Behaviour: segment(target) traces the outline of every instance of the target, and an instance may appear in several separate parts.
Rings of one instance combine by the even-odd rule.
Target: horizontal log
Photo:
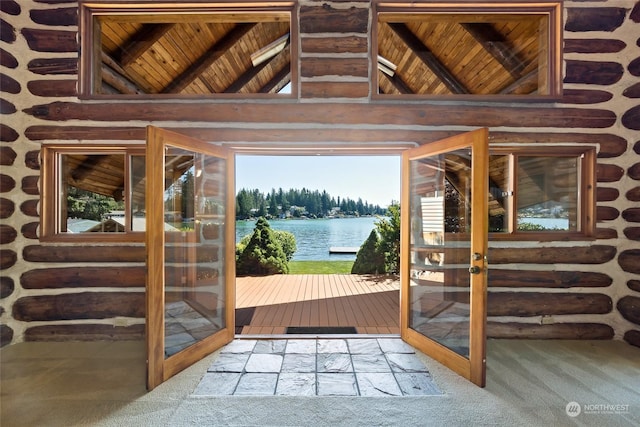
[[[489,321],[487,324],[487,337],[499,339],[608,339],[614,338],[614,331],[612,327],[606,324],[594,323],[558,323],[545,325],[511,322],[506,323]]]
[[[11,191],[16,187],[16,183],[14,179],[10,176],[5,174],[0,174],[0,193],[3,193]]]
[[[145,324],[139,324],[133,325],[126,327],[115,327],[110,325],[98,324],[80,324],[68,325],[47,325],[30,327],[25,330],[24,335],[24,340],[28,342],[35,341],[106,341],[115,340],[119,341],[130,340],[139,340],[144,339],[145,333]]]
[[[13,227],[9,225],[4,224],[0,224],[0,242],[2,242],[2,244],[8,244],[14,242],[18,235],[17,230]]]
[[[210,121],[213,116],[217,122],[243,123],[248,116],[256,123],[326,123],[334,126],[352,124],[387,124],[416,126],[423,125],[482,127],[494,127],[503,126],[526,127],[530,126],[571,128],[576,127],[593,128],[610,127],[616,122],[616,114],[607,110],[580,108],[541,108],[527,107],[517,108],[500,106],[479,108],[468,105],[423,105],[400,103],[388,104],[336,103],[278,103],[275,107],[271,104],[241,103],[201,104],[149,103],[142,104],[54,102],[50,104],[37,105],[23,111],[42,120],[66,121],[74,119],[100,121],[127,121],[138,120],[147,121],[169,120],[194,122],[199,121]]]
[[[54,26],[78,26],[78,7],[66,7],[68,8],[46,9],[39,10],[35,9],[30,11],[30,16],[33,22],[40,24]]]
[[[32,51],[43,52],[61,53],[76,52],[78,51],[77,36],[77,31],[55,30],[49,30],[29,28],[23,28],[21,32],[30,48]]]
[[[369,64],[368,58],[355,58],[305,57],[300,66],[300,76],[305,77],[334,76],[342,76],[368,78]]]
[[[599,31],[612,32],[621,26],[624,21],[627,9],[614,7],[599,7],[577,8],[568,7],[565,9],[567,16],[565,30],[571,32],[582,32]]]
[[[596,230],[595,237],[598,239],[616,239],[618,238],[618,234],[616,229],[610,228],[603,228],[597,227]]]
[[[566,70],[564,83],[574,83],[600,85],[611,85],[617,83],[622,77],[624,73],[624,67],[620,64],[615,62],[599,61],[566,60]]]
[[[139,267],[120,267],[116,268],[108,267],[80,267],[36,269],[30,270],[22,274],[19,281],[24,289],[49,289],[72,288],[93,288],[97,287],[114,288],[145,287],[146,283],[146,269],[143,265]]]
[[[16,41],[17,37],[15,28],[10,23],[3,19],[0,19],[0,40],[7,43],[12,43]]]
[[[33,150],[35,151],[30,151],[25,154],[25,166],[30,169],[35,170],[40,170],[40,151],[38,150]]]
[[[3,123],[0,123],[0,141],[7,142],[13,142],[17,140],[19,136],[19,134],[14,129]],[[1,147],[4,149],[10,147]]]
[[[145,292],[83,292],[55,295],[49,295],[29,296],[20,298],[14,302],[12,309],[13,318],[19,321],[47,321],[89,319],[101,319],[117,317],[144,317],[145,307]]]
[[[14,333],[12,328],[7,325],[3,324],[0,324],[0,347],[4,347],[6,345],[10,344],[13,338]]]
[[[1,219],[5,219],[11,216],[15,211],[15,203],[9,199],[4,198],[0,198],[0,217]]]
[[[598,245],[592,245],[585,247],[548,247],[518,248],[515,250],[512,248],[490,248],[488,258],[490,264],[526,263],[529,264],[601,264],[610,261],[615,257],[617,250],[616,246]]]
[[[0,64],[1,66],[6,67],[10,69],[14,69],[18,67],[18,62],[14,55],[4,49],[0,48]]]
[[[0,270],[4,270],[14,266],[17,261],[17,254],[15,251],[8,249],[0,249]]]
[[[640,130],[640,106],[636,106],[631,108],[623,114],[621,121],[624,126],[629,129],[634,130]]]
[[[608,101],[613,98],[613,94],[609,92],[601,90],[596,90],[564,89],[561,101],[562,103],[573,104],[594,104]]]
[[[62,97],[77,96],[77,80],[38,80],[36,81],[30,81],[26,84],[28,89],[33,95],[47,97]]]
[[[36,200],[28,200],[24,202],[20,205],[20,211],[24,214],[28,216],[35,217],[39,217],[38,204],[39,206],[39,199],[34,199]]]
[[[618,189],[614,188],[606,187],[598,187],[596,190],[596,200],[599,202],[615,201],[618,198],[620,194]]]
[[[0,73],[0,91],[7,93],[16,94],[20,93],[21,89],[20,83],[11,77],[5,74]]]
[[[629,289],[639,292],[640,292],[640,280],[636,280],[632,279],[627,282],[627,287],[628,285]]]
[[[10,15],[14,15],[15,16],[19,15],[21,11],[21,9],[18,3],[14,0],[3,0],[0,4],[0,11],[1,11]]]
[[[637,202],[640,201],[640,187],[635,187],[625,193],[625,197],[633,202]]]
[[[17,156],[17,154],[11,147],[7,146],[4,146],[0,147],[0,165],[5,166],[9,166],[13,165]]]
[[[618,165],[608,164],[597,164],[596,169],[596,174],[597,182],[616,182],[620,180],[624,175],[624,169]]]
[[[640,155],[640,141],[637,141],[634,145],[633,150],[635,153]]]
[[[22,183],[21,187],[23,192],[30,195],[39,195],[39,189],[38,185],[39,181],[39,176],[26,176],[22,178]]]
[[[634,76],[640,76],[640,57],[638,57],[630,62],[627,68],[630,73]]]
[[[489,271],[489,278],[488,283],[489,287],[505,287],[516,288],[525,287],[548,288],[596,287],[607,287],[611,285],[613,281],[611,277],[603,273],[570,271],[540,271],[517,269],[519,270],[496,269],[491,268]]]
[[[302,98],[368,98],[369,94],[369,83],[367,82],[356,83],[346,82],[336,82],[332,83],[322,82],[301,82],[301,94]]]
[[[613,207],[605,206],[597,206],[596,211],[596,217],[597,221],[605,221],[614,220],[620,216],[619,210]]]
[[[368,38],[359,36],[337,36],[335,37],[302,37],[300,41],[301,45],[301,51],[304,53],[327,53],[331,54],[348,53],[368,53]]]
[[[628,227],[623,230],[624,235],[625,235],[628,239],[636,241],[640,241],[640,227]]]
[[[624,210],[622,213],[622,218],[629,222],[639,223],[640,221],[640,208],[631,208]]]
[[[585,314],[605,314],[612,311],[613,305],[611,298],[607,295],[595,293],[548,293],[526,292],[489,292],[487,303],[487,316],[529,316],[552,315]]]
[[[351,7],[348,9],[335,9],[328,3],[318,4],[318,6],[308,6],[304,5],[300,7],[299,17],[300,27],[300,33],[368,33],[369,23],[369,2],[358,2],[361,7]],[[351,3],[356,5],[356,2]]]
[[[11,115],[9,114],[14,114],[17,110],[14,104],[9,101],[5,99],[0,99],[0,114]]]
[[[2,276],[1,278],[0,276],[0,299],[5,298],[9,296],[13,293],[15,288],[14,281],[11,277],[6,276]]]
[[[38,239],[38,234],[37,234],[39,226],[39,222],[30,222],[32,223],[27,223],[22,225],[21,230],[21,232],[24,238],[29,239]]]
[[[622,251],[618,257],[618,263],[624,271],[636,274],[640,274],[640,249],[630,249],[628,250]]]
[[[636,296],[625,296],[620,299],[616,305],[616,307],[623,317],[627,320],[635,324],[640,325],[640,297]]]
[[[640,331],[636,330],[630,330],[624,333],[623,339],[630,344],[636,346],[636,347],[640,347]]]
[[[120,245],[108,246],[52,246],[30,245],[23,248],[23,257],[25,261],[34,262],[62,262],[66,263],[83,262],[145,262],[146,258],[145,250],[145,246],[124,246]]]
[[[623,96],[627,97],[628,98],[640,98],[640,83],[637,83],[627,88],[623,91]]]
[[[63,58],[37,59],[31,60],[28,64],[28,69],[33,73],[41,75],[64,75],[69,74],[74,75],[78,73],[78,60],[77,56],[72,58]]]
[[[614,53],[622,51],[627,46],[625,42],[621,40],[611,39],[564,39],[564,53]]]
[[[630,14],[630,15],[629,19],[634,22],[636,23],[640,23],[640,3],[636,2]],[[636,42],[638,43],[636,44],[640,45],[640,40]]]

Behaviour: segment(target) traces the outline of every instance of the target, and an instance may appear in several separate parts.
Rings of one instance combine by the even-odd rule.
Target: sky
[[[317,190],[321,192],[325,189],[331,197],[349,198],[356,201],[359,197],[365,202],[386,207],[393,201],[400,201],[400,156],[262,156],[237,154],[236,159],[236,192],[242,189],[257,189],[266,194],[273,188],[286,190],[306,188],[311,191]]]

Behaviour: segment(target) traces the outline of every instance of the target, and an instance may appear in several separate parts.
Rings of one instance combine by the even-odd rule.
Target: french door
[[[235,208],[233,152],[172,132],[149,126],[147,130],[146,184],[147,258],[147,386],[151,389],[233,339],[235,330]],[[485,386],[485,341],[487,273],[488,130],[480,129],[404,151],[402,163],[400,310],[402,339],[476,384]]]
[[[173,132],[149,126],[147,130],[146,165],[146,201],[145,205],[147,262],[146,309],[147,371],[147,389],[151,389],[233,339],[235,330],[235,273],[234,200],[234,161],[227,150]]]
[[[403,152],[402,169],[401,231],[401,283],[400,302],[402,339],[479,386],[485,386],[486,297],[487,293],[488,179],[488,129],[480,129],[412,149]]]

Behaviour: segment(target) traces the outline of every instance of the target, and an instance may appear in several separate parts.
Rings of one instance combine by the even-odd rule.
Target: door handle
[[[481,268],[477,266],[472,266],[467,270],[472,274],[479,274],[481,272]]]

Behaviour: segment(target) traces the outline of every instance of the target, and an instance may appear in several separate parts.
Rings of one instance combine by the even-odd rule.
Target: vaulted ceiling
[[[109,94],[178,94],[197,95],[223,93],[278,93],[291,79],[290,25],[288,20],[263,18],[252,21],[244,19],[235,22],[231,19],[212,21],[195,17],[163,22],[146,22],[142,19],[104,19],[101,23],[101,79],[94,93]],[[453,94],[536,94],[545,89],[544,61],[539,59],[544,57],[544,19],[538,15],[473,15],[453,14],[416,16],[406,14],[382,19],[377,23],[378,65],[378,94],[448,95]]]

